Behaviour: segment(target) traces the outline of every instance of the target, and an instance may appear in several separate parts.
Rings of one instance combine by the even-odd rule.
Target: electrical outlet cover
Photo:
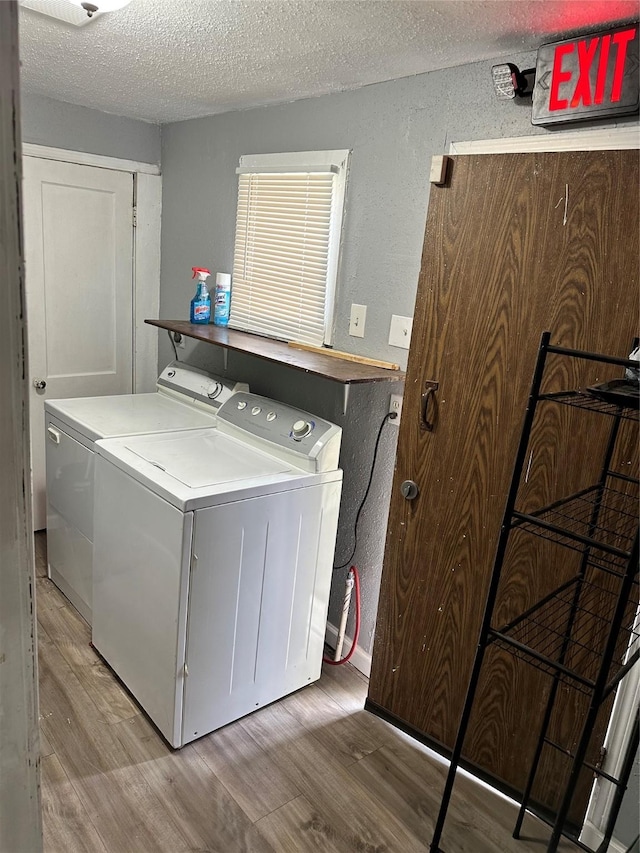
[[[400,421],[402,409],[403,396],[401,395],[392,394],[390,397],[389,413],[396,413],[396,418],[390,420],[390,422],[397,426]]]

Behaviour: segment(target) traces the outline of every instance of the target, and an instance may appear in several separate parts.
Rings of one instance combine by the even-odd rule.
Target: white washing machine
[[[53,400],[45,402],[46,445],[48,575],[90,624],[92,617],[92,557],[93,523],[94,447],[96,440],[108,437],[210,427],[215,425],[217,409],[237,390],[249,390],[246,384],[221,378],[178,362],[166,366],[158,379],[156,392],[139,394]]]
[[[217,429],[97,441],[94,540],[93,643],[171,745],[177,748],[311,682],[320,676],[342,480],[338,464],[341,430],[333,424],[265,398],[240,392],[219,408]]]

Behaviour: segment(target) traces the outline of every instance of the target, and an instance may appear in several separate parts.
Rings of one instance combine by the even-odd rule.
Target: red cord
[[[359,575],[356,566],[354,565],[350,567],[354,574],[355,600],[355,627],[354,636],[351,648],[347,655],[343,658],[337,661],[332,660],[324,656],[323,660],[325,664],[336,666],[344,664],[348,662],[354,653],[356,648],[360,630],[360,588]]]

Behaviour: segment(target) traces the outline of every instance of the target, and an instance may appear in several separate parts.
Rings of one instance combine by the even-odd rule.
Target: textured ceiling
[[[378,82],[531,49],[560,33],[597,29],[600,24],[638,18],[638,0],[459,0],[432,2],[408,2],[397,0],[134,0],[125,9],[105,15],[81,29],[20,9],[20,29],[23,91],[154,122],[167,122],[352,89]]]

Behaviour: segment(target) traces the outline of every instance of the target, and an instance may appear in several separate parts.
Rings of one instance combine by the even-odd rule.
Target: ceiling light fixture
[[[496,94],[499,99],[507,100],[514,99],[516,96],[520,97],[531,96],[533,89],[533,85],[535,74],[535,69],[533,68],[520,71],[516,65],[509,63],[504,63],[492,67],[492,78]]]
[[[78,26],[83,26],[99,17],[105,13],[118,10],[129,4],[132,0],[19,0],[19,5],[26,9],[45,15],[61,22]]]

